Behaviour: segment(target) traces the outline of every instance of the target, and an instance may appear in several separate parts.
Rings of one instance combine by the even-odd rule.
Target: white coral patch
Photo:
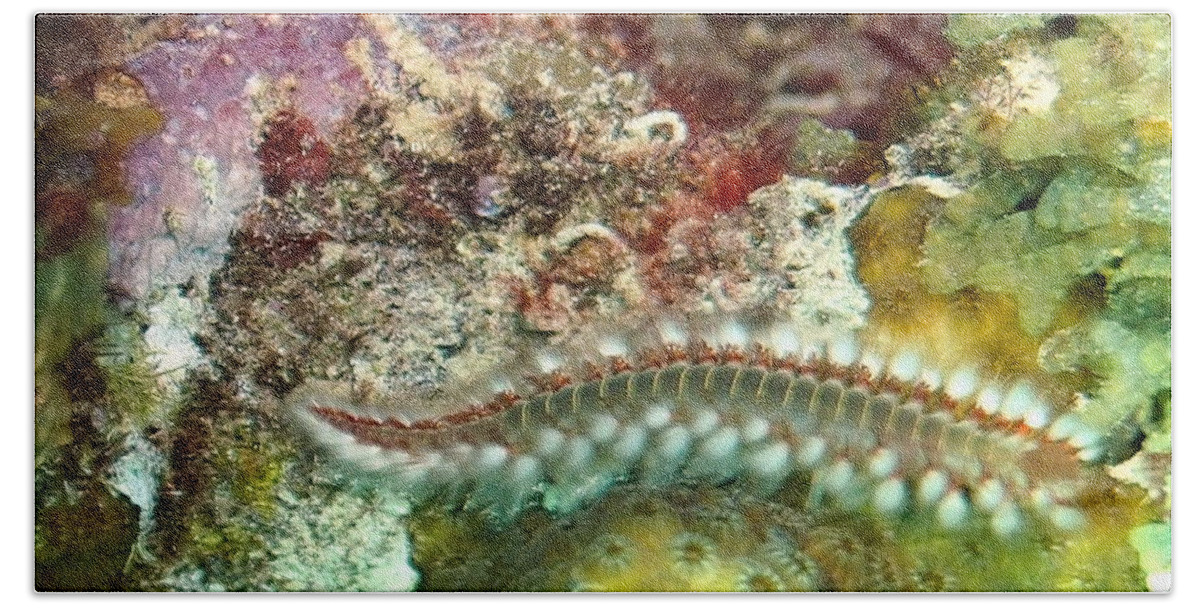
[[[1039,113],[1050,109],[1057,98],[1060,90],[1055,71],[1049,60],[1034,54],[1029,53],[1019,57],[1005,59],[1000,62],[1008,74],[1015,98],[1012,105],[1012,109],[1034,113]]]

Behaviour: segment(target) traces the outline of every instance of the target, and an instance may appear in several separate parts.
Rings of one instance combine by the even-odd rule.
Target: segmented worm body
[[[1095,456],[1098,436],[1067,414],[1051,423],[1052,409],[1025,383],[1004,388],[982,382],[969,368],[946,375],[923,369],[915,355],[901,354],[888,359],[861,352],[850,339],[808,346],[787,322],[734,320],[719,324],[658,321],[622,334],[595,339],[592,346],[536,352],[449,398],[477,404],[414,420],[368,414],[328,385],[314,384],[299,390],[292,399],[319,434],[360,467],[395,478],[418,493],[459,496],[466,504],[507,520],[538,502],[553,512],[570,512],[620,482],[651,484],[738,482],[751,491],[769,496],[798,473],[807,475],[810,502],[893,515],[924,511],[949,528],[965,525],[970,517],[985,517],[997,535],[1015,534],[1031,517],[1067,530],[1084,526],[1086,516],[1074,503],[1096,471],[1086,462]]]

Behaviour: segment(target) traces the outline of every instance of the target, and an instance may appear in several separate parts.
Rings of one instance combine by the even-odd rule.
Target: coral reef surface
[[[44,15],[35,20],[35,587],[40,590],[334,591],[463,590],[847,591],[1162,590],[1171,588],[1171,25],[1168,15],[300,15]]]

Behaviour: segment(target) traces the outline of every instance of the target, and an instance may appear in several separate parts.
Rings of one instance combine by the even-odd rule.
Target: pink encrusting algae
[[[1017,533],[1031,517],[1070,531],[1085,525],[1084,513],[1073,502],[1099,474],[1088,463],[1098,455],[1099,436],[1066,414],[1052,420],[1053,410],[1026,382],[1004,388],[984,381],[968,367],[946,374],[923,368],[919,358],[906,352],[888,358],[861,350],[852,338],[810,346],[787,321],[734,319],[725,321],[656,320],[589,340],[590,347],[544,348],[446,395],[427,406],[442,412],[412,419],[354,403],[342,385],[312,382],[298,389],[289,399],[321,439],[358,467],[397,480],[418,496],[447,495],[505,522],[539,501],[550,512],[570,513],[622,481],[660,487],[674,482],[723,483],[735,480],[754,494],[773,495],[795,472],[810,475],[809,505],[868,510],[887,516],[926,511],[949,529],[964,525],[970,517],[983,517],[1000,537]]]

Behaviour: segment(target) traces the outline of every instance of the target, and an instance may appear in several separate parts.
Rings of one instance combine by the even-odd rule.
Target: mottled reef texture
[[[1171,427],[1171,58],[1169,17],[1158,15],[444,15],[239,15],[43,15],[36,18],[35,585],[42,590],[1139,590],[1169,586]],[[1103,434],[1102,484],[1083,501],[1090,522],[1083,534],[1036,528],[1004,541],[975,528],[950,532],[921,516],[892,518],[813,507],[810,478],[797,474],[770,498],[749,494],[738,485],[677,484],[654,490],[617,484],[592,504],[557,518],[533,508],[503,528],[475,511],[447,511],[438,500],[420,502],[342,466],[296,428],[284,403],[304,382],[332,382],[362,402],[386,402],[401,415],[415,412],[444,386],[511,358],[517,350],[568,343],[582,333],[660,313],[730,315],[749,309],[790,316],[812,340],[856,331],[864,344],[888,352],[911,349],[935,366],[973,365],[996,382],[1029,381]]]

